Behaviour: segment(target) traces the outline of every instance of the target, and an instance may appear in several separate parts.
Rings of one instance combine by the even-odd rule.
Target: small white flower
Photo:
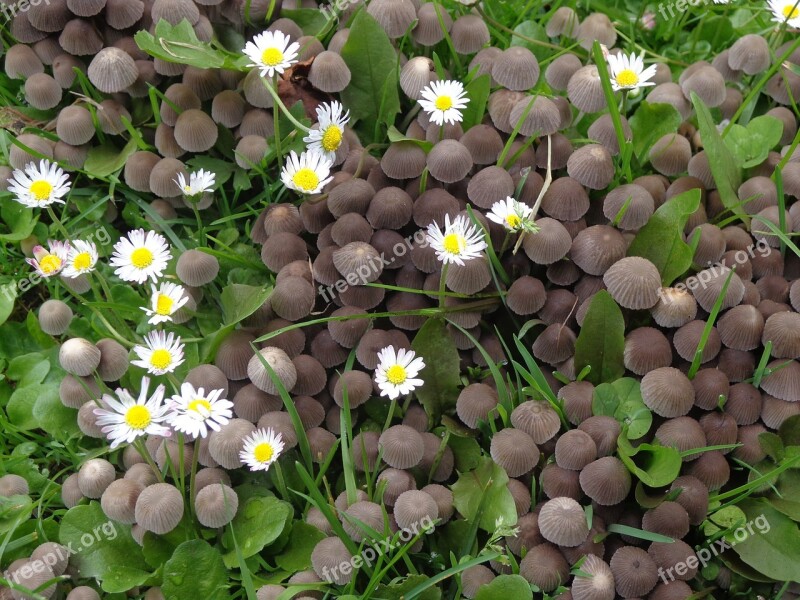
[[[106,393],[103,397],[103,401],[110,409],[95,408],[94,413],[97,417],[96,424],[100,426],[111,442],[111,449],[115,448],[124,442],[130,443],[140,436],[149,435],[170,436],[170,430],[162,425],[166,417],[166,407],[163,403],[165,388],[162,384],[158,386],[152,396],[148,399],[149,378],[143,376],[140,393],[138,399],[134,399],[128,391],[120,388],[116,390],[116,398]]]
[[[290,43],[290,37],[280,31],[265,31],[253,37],[252,41],[247,42],[243,51],[252,61],[247,66],[259,68],[262,76],[272,77],[275,73],[282,74],[286,68],[297,62],[299,46],[297,42]]]
[[[436,252],[438,259],[446,264],[455,263],[463,266],[465,260],[470,260],[479,257],[482,251],[487,247],[482,231],[468,221],[466,216],[459,214],[451,224],[449,215],[445,215],[444,230],[440,229],[436,222],[428,226],[427,239]]]
[[[48,240],[48,249],[38,245],[33,248],[33,252],[34,258],[29,258],[25,261],[34,268],[37,274],[44,278],[48,278],[59,274],[65,267],[70,248],[69,242],[65,241],[60,241]]]
[[[783,24],[785,21],[790,28],[800,28],[800,3],[796,0],[769,0],[769,7],[773,14],[773,21]]]
[[[66,264],[63,271],[63,277],[76,278],[83,274],[89,273],[94,271],[98,258],[98,253],[96,245],[92,242],[88,242],[80,240],[71,242]]]
[[[461,82],[453,80],[432,82],[421,91],[421,99],[417,101],[430,116],[430,120],[440,126],[447,122],[453,124],[462,120],[462,111],[469,102]]]
[[[393,346],[388,346],[378,352],[378,365],[375,372],[375,379],[381,392],[380,396],[388,396],[391,401],[407,394],[424,384],[423,379],[418,379],[417,375],[426,366],[421,357],[417,357],[413,351],[402,348],[396,351]]]
[[[153,375],[161,375],[172,372],[184,361],[183,345],[180,337],[171,332],[167,334],[162,331],[153,331],[146,335],[144,341],[145,345],[136,345],[133,349],[140,360],[131,361],[131,364],[144,368]]]
[[[147,315],[151,317],[148,321],[149,324],[154,325],[164,322],[172,321],[172,315],[188,302],[189,298],[183,286],[168,282],[163,282],[158,286],[151,284],[151,301],[149,307],[140,307]]]
[[[204,193],[212,192],[215,181],[215,173],[201,169],[190,174],[188,183],[183,173],[178,173],[178,178],[174,180],[183,195],[189,199]]]
[[[192,384],[186,382],[181,385],[181,394],[173,396],[169,407],[170,411],[167,421],[175,431],[183,432],[194,438],[205,438],[208,434],[209,429],[219,431],[221,426],[226,425],[232,416],[233,403],[226,399],[220,398],[224,390],[220,389],[212,390],[207,395],[202,387],[195,389]]]
[[[333,162],[318,150],[310,149],[298,156],[295,151],[291,151],[290,155],[283,168],[281,175],[282,182],[289,188],[304,194],[317,194],[332,178],[329,173]]]
[[[38,166],[33,162],[29,163],[24,170],[16,169],[12,174],[8,191],[15,195],[15,200],[28,207],[44,207],[54,203],[64,204],[63,197],[69,193],[70,187],[68,175],[56,164],[47,160],[41,160]]]
[[[656,74],[657,69],[655,65],[644,68],[644,54],[637,57],[634,52],[629,56],[622,54],[616,56],[610,53],[607,58],[610,69],[610,76],[612,87],[615,91],[624,89],[628,90],[646,86],[655,86],[654,82],[650,81]]]
[[[494,203],[490,211],[487,215],[488,219],[502,226],[511,231],[520,231],[528,229],[532,226],[531,217],[534,210],[525,204],[520,202],[509,196],[505,200],[501,200]]]
[[[115,245],[110,264],[116,268],[115,274],[125,281],[134,281],[138,283],[144,283],[148,278],[155,282],[162,274],[172,256],[168,245],[164,237],[153,231],[146,232],[143,228],[129,232],[127,237],[121,238]]]
[[[266,429],[262,428],[257,430],[245,438],[243,444],[243,448],[240,452],[240,460],[248,466],[251,471],[266,470],[277,460],[284,448],[284,445],[281,434],[270,428]]]
[[[343,107],[338,101],[334,101],[329,104],[325,103],[317,107],[318,128],[310,130],[309,135],[302,140],[308,144],[308,150],[316,150],[322,153],[330,160],[334,161],[336,152],[342,144],[345,126],[349,120],[349,111],[343,114]]]

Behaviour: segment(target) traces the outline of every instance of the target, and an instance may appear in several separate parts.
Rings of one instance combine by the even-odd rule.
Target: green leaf
[[[65,441],[71,436],[80,434],[80,430],[77,424],[77,410],[64,406],[60,400],[58,384],[49,383],[39,387],[38,395],[32,410],[32,416],[36,419],[38,426],[49,434],[55,439]]]
[[[683,238],[683,230],[690,216],[699,208],[701,197],[700,189],[692,189],[673,197],[658,208],[645,226],[640,229],[627,251],[627,256],[639,256],[650,260],[660,272],[664,286],[668,286],[690,268],[693,256],[693,251]]]
[[[680,453],[674,448],[643,443],[634,448],[623,434],[618,437],[618,453],[621,460],[634,475],[646,485],[652,487],[660,487],[668,485],[678,477],[682,462]]]
[[[117,567],[108,571],[101,585],[103,591],[110,594],[126,592],[144,584],[151,578],[151,574],[145,571],[124,565],[118,565]]]
[[[544,27],[535,21],[530,20],[526,20],[514,27],[514,32],[531,39],[546,43],[550,42]],[[540,61],[550,57],[554,51],[547,46],[532,43],[518,36],[512,36],[510,46],[521,46],[526,48],[532,52],[536,57]]]
[[[764,575],[778,581],[800,581],[800,532],[797,524],[774,508],[765,498],[755,499],[749,498],[738,503],[738,507],[744,512],[748,520],[752,522],[753,535],[746,529],[747,537],[741,541],[737,538],[733,550],[744,562]]]
[[[749,218],[742,207],[738,197],[738,189],[741,183],[741,171],[735,159],[718,132],[708,107],[703,102],[693,91],[691,97],[697,115],[698,124],[701,137],[713,177],[723,205],[733,211],[733,213],[741,217],[745,225],[749,225]]]
[[[171,559],[164,564],[162,592],[166,598],[191,598],[214,600],[231,597],[227,591],[228,581],[228,574],[222,558],[218,550],[202,540],[191,540],[181,544],[175,551]]]
[[[518,575],[499,575],[488,584],[480,587],[474,600],[532,600],[533,596],[530,584],[522,577]]]
[[[639,107],[629,120],[629,124],[631,128],[633,149],[638,160],[644,165],[648,161],[649,151],[658,139],[667,134],[675,132],[683,121],[681,115],[672,105],[664,103],[649,103],[643,100]]]
[[[589,365],[591,369],[586,379],[596,385],[606,382],[612,382],[624,375],[625,369],[623,357],[625,340],[624,338],[625,324],[621,310],[606,290],[600,290],[593,297],[575,345],[575,368],[577,373]]]
[[[247,558],[255,555],[278,538],[293,513],[289,504],[274,497],[252,497],[239,506],[237,514],[231,523],[231,525],[243,557]],[[235,568],[238,564],[236,552],[232,550],[223,556],[225,564],[228,568]],[[226,532],[225,541],[225,547],[231,550],[234,546],[230,537]]]
[[[458,480],[451,486],[454,498],[454,506],[468,521],[472,522],[479,517],[479,527],[489,532],[495,532],[497,525],[497,520],[502,518],[504,525],[513,526],[517,520],[517,515],[512,495],[507,486],[509,479],[504,469],[495,463],[491,458],[483,457],[475,470],[461,474]]]
[[[0,325],[6,322],[13,311],[14,306],[17,295],[17,288],[13,281],[0,285]]]
[[[298,25],[306,36],[315,36],[324,29],[328,21],[325,13],[318,9],[304,8],[291,10],[287,9],[282,9],[280,13],[281,17],[290,19]]]
[[[98,502],[94,501],[89,504],[77,506],[69,510],[62,518],[59,533],[60,544],[71,546],[76,552],[70,559],[70,564],[76,568],[84,578],[96,578],[101,581],[111,576],[120,565],[140,571],[148,571],[148,567],[143,557],[141,549],[131,536],[129,527],[110,521],[103,512]]]
[[[430,578],[420,575],[411,575],[401,581],[395,582],[388,585],[379,585],[372,597],[382,600],[404,600],[411,597],[406,594],[417,586],[426,582]],[[413,596],[414,600],[440,600],[442,596],[441,592],[438,588],[430,587],[420,594]]]
[[[34,216],[33,210],[15,201],[4,198],[0,206],[0,218],[6,226],[0,236],[0,241],[11,242],[16,242],[25,239],[31,235],[36,224]]]
[[[341,93],[342,102],[350,108],[351,114],[355,121],[365,121],[371,128],[376,123],[391,125],[395,116],[400,110],[398,87],[399,78],[396,51],[384,30],[367,11],[363,10],[358,12],[351,25],[349,38],[340,52],[351,73],[351,82]]]
[[[311,564],[311,554],[317,543],[326,537],[324,533],[315,527],[302,521],[298,521],[293,524],[288,544],[276,558],[276,562],[277,566],[291,573],[293,573],[310,568]]]
[[[481,456],[481,449],[479,444],[474,438],[464,437],[460,437],[457,435],[451,435],[448,439],[448,446],[452,449],[455,460],[455,467],[458,472],[464,472],[472,470],[478,466]]]
[[[33,506],[30,497],[23,495],[15,495],[7,497],[0,496],[0,534],[4,534],[15,529],[22,521],[26,520],[29,515]]]
[[[760,164],[766,159],[771,149],[775,147],[780,141],[783,131],[782,123],[773,116],[764,115],[752,119],[745,127],[738,124],[732,125],[724,138],[724,142],[736,159],[738,164],[744,168],[751,168]]]
[[[782,513],[796,521],[800,521],[800,472],[794,469],[790,469],[781,473],[775,486],[780,497],[775,492],[771,492],[769,498],[773,506]]]
[[[462,127],[465,132],[482,121],[491,88],[491,81],[488,74],[484,74],[475,78],[466,85],[465,90],[467,97],[469,101],[462,113]]]
[[[427,412],[435,420],[447,409],[455,406],[459,391],[460,381],[460,358],[445,323],[442,319],[429,319],[416,334],[411,347],[423,360],[425,364],[421,377],[425,382],[423,386],[416,390],[416,396]]]
[[[640,389],[640,384],[637,380],[625,377],[611,383],[603,383],[594,388],[592,410],[593,414],[613,417],[627,427],[627,439],[638,439],[648,432],[652,424],[652,414],[643,402]]]
[[[794,415],[783,421],[778,430],[778,434],[783,442],[784,446],[800,446],[800,415]]]
[[[152,56],[168,62],[189,65],[204,69],[215,68],[238,69],[240,58],[234,54],[217,50],[207,43],[200,41],[190,23],[185,19],[175,26],[162,19],[156,26],[154,35],[145,30],[140,31],[134,35],[134,39],[140,48]]]
[[[272,293],[272,286],[261,287],[238,284],[230,284],[223,289],[221,295],[221,300],[223,315],[223,323],[226,325],[233,325],[241,321],[252,314],[264,304]]]
[[[394,143],[397,142],[409,142],[418,145],[427,153],[433,148],[433,144],[425,140],[421,140],[414,138],[407,137],[394,126],[390,126],[387,133],[390,142]]]
[[[28,385],[41,383],[47,375],[50,370],[50,364],[48,360],[44,359],[42,353],[37,352],[27,354],[13,358],[10,362],[6,371],[6,375],[10,380],[19,382],[18,387],[24,387]]]
[[[84,170],[90,175],[103,179],[120,170],[125,164],[129,158],[137,149],[136,141],[132,138],[121,151],[113,144],[109,142],[94,147],[89,150],[84,166]]]
[[[40,395],[47,392],[45,385],[40,384],[36,384],[21,388],[17,388],[12,394],[6,407],[9,421],[21,430],[26,431],[35,429],[39,427],[39,423],[33,413],[34,406]]]

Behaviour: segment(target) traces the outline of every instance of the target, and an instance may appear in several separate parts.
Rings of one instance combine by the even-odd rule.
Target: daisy
[[[243,51],[252,62],[246,66],[259,68],[262,77],[272,77],[275,73],[282,74],[286,68],[297,62],[299,46],[297,42],[290,43],[289,36],[280,31],[266,31],[255,36],[252,41],[247,42]]]
[[[493,204],[491,211],[487,214],[487,218],[511,231],[516,231],[529,230],[535,226],[531,218],[533,213],[533,209],[509,196],[504,200],[498,201]]]
[[[209,430],[219,431],[221,426],[226,425],[232,416],[231,410],[233,403],[226,399],[219,399],[225,390],[220,389],[212,390],[207,395],[202,387],[195,389],[192,384],[186,382],[181,385],[181,393],[172,397],[169,414],[167,420],[174,430],[185,433],[193,438],[206,437]]]
[[[140,393],[138,399],[134,399],[128,391],[119,387],[116,391],[116,397],[104,393],[103,402],[109,409],[98,408],[94,409],[94,414],[98,417],[96,421],[111,442],[111,449],[115,448],[124,442],[130,443],[140,436],[149,435],[170,436],[170,430],[161,424],[166,420],[166,407],[163,402],[165,389],[164,385],[159,385],[152,396],[148,398],[149,378],[143,376]]]
[[[609,54],[607,58],[610,69],[611,84],[614,91],[622,90],[637,89],[644,86],[654,86],[655,82],[648,81],[655,76],[657,70],[655,64],[645,68],[643,60],[644,54],[638,57],[633,52],[630,56]]]
[[[161,375],[172,372],[184,361],[183,345],[180,337],[171,332],[167,334],[162,331],[153,331],[145,336],[144,345],[137,345],[132,348],[140,359],[131,361],[131,364],[144,368],[153,375]]]
[[[33,248],[33,252],[34,258],[29,258],[25,261],[33,267],[36,273],[42,277],[47,278],[57,275],[64,269],[70,249],[69,242],[65,241],[60,241],[48,240],[48,249],[38,245]]]
[[[469,102],[461,82],[453,80],[432,82],[421,91],[421,99],[417,101],[429,115],[432,122],[441,126],[445,123],[453,124],[462,120],[462,111]]]
[[[338,101],[334,101],[329,104],[325,103],[317,107],[318,129],[312,129],[307,137],[302,140],[308,144],[309,150],[316,150],[322,153],[331,161],[335,161],[335,154],[343,142],[344,127],[349,122],[349,111],[343,114],[343,107]]]
[[[251,471],[266,470],[277,460],[284,448],[284,444],[280,432],[275,432],[272,428],[266,429],[262,428],[255,431],[244,439],[243,444],[243,448],[240,452],[240,460],[248,466]]]
[[[115,272],[122,280],[143,283],[149,278],[155,281],[161,276],[172,256],[165,238],[156,232],[137,229],[129,233],[127,237],[121,239],[115,244],[110,263],[113,267],[118,267]]]
[[[774,16],[772,20],[781,23],[786,22],[789,27],[796,28],[800,28],[800,3],[796,0],[769,0],[769,7]]]
[[[16,201],[30,208],[47,206],[54,203],[64,204],[63,197],[69,193],[71,187],[67,175],[58,165],[47,160],[41,160],[38,167],[33,161],[26,166],[24,171],[17,169],[11,175],[8,191],[14,194]]]
[[[96,245],[92,242],[78,240],[71,242],[67,257],[66,264],[63,271],[64,276],[70,278],[76,278],[83,274],[92,272],[95,268],[98,258],[98,253]]]
[[[416,356],[414,351],[402,348],[396,351],[393,346],[388,346],[378,352],[378,365],[375,372],[375,379],[381,392],[380,396],[388,396],[391,401],[408,394],[416,388],[424,384],[423,380],[416,378],[419,373],[426,365],[421,358]]]
[[[285,186],[304,194],[312,194],[319,193],[324,186],[333,178],[329,176],[332,165],[332,160],[328,158],[319,150],[311,148],[298,157],[295,151],[291,151],[289,158],[283,168],[281,178]]]
[[[183,173],[178,173],[178,178],[174,180],[183,195],[188,198],[194,197],[204,193],[212,192],[215,181],[215,173],[201,169],[190,174],[188,182]]]
[[[154,325],[164,322],[172,321],[172,315],[188,302],[189,298],[183,286],[168,282],[162,282],[158,287],[154,284],[151,284],[151,301],[149,307],[140,307],[150,318],[147,323]]]
[[[433,247],[439,259],[445,264],[454,263],[464,266],[464,260],[469,260],[479,257],[482,250],[487,247],[483,234],[476,226],[470,223],[465,215],[458,215],[451,224],[449,215],[445,214],[444,232],[441,230],[436,222],[428,226],[427,240]]]

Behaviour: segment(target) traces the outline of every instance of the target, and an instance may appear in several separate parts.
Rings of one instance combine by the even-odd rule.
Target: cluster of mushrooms
[[[454,415],[508,475],[520,531],[502,540],[526,580],[561,600],[686,599],[695,594],[696,567],[668,582],[658,574],[693,555],[696,529],[707,517],[710,495],[742,475],[730,458],[755,466],[767,458],[758,438],[800,412],[800,257],[780,251],[780,239],[758,223],[715,225],[725,212],[692,114],[691,92],[730,119],[742,103],[753,76],[771,67],[769,47],[761,36],[744,36],[709,62],[696,62],[674,79],[668,65],[659,63],[654,87],[645,92],[649,103],[669,103],[686,119],[679,130],[660,138],[649,152],[650,173],[610,190],[620,149],[596,67],[585,53],[596,39],[614,52],[617,35],[609,18],[596,12],[583,19],[563,6],[546,23],[548,36],[580,41],[577,53],[565,52],[541,68],[534,54],[523,46],[491,47],[489,29],[479,15],[443,16],[453,48],[493,82],[486,117],[465,132],[459,124],[440,127],[419,113],[404,135],[433,145],[429,152],[412,140],[393,142],[381,156],[368,152],[350,128],[336,158],[333,179],[319,196],[266,206],[248,230],[275,282],[271,298],[223,341],[212,363],[196,366],[185,379],[196,387],[221,390],[233,403],[234,418],[218,432],[180,448],[176,440],[150,436],[145,443],[160,470],[183,459],[186,473],[199,461],[194,496],[159,477],[135,448],[88,461],[62,482],[62,500],[67,509],[91,499],[141,542],[145,533],[167,534],[180,524],[188,501],[203,528],[224,528],[236,516],[242,440],[261,426],[280,432],[289,452],[299,439],[272,378],[254,355],[254,340],[278,332],[260,345],[262,354],[294,401],[315,461],[323,462],[339,436],[345,389],[354,429],[352,456],[356,471],[377,473],[381,498],[362,491],[351,505],[343,492],[330,501],[348,536],[358,544],[366,539],[356,520],[382,532],[387,518],[395,532],[427,518],[442,526],[459,516],[450,487],[457,477],[453,452],[417,401],[408,402],[385,431],[360,407],[378,395],[372,376],[382,347],[406,348],[438,303],[442,265],[418,231],[470,211],[484,227],[512,284],[498,290],[486,257],[451,266],[446,273],[448,327],[465,375],[487,365],[482,349],[507,372],[509,359],[494,326],[508,310],[518,324],[533,318],[542,322],[523,337],[562,404],[570,429],[544,398],[520,398],[505,430],[497,419],[498,396],[492,377],[473,378],[459,393]],[[187,18],[200,40],[210,40],[218,23],[241,28],[264,19],[270,4],[264,0],[50,0],[17,14],[10,27],[17,41],[3,59],[7,76],[24,79],[24,95],[31,107],[52,112],[57,142],[26,132],[18,140],[35,151],[79,170],[99,136],[127,136],[126,122],[153,85],[164,91],[158,127],[139,129],[153,150],[135,152],[125,164],[122,180],[168,222],[187,209],[173,182],[192,155],[213,154],[220,126],[233,131],[237,166],[247,170],[264,159],[273,130],[272,100],[255,71],[249,74],[184,66],[153,59],[137,47],[132,36],[163,18],[174,25]],[[575,379],[575,341],[593,295],[607,289],[626,316],[625,368],[640,381],[643,400],[656,418],[644,440],[685,450],[739,444],[736,448],[689,453],[669,490],[681,492],[651,509],[640,508],[633,495],[636,480],[615,453],[622,425],[612,417],[592,415],[593,384]],[[800,76],[783,66],[766,87],[771,114],[783,125],[782,139],[763,163],[749,170],[738,192],[745,211],[800,232],[800,153],[790,158],[781,175],[788,208],[781,219],[773,173],[798,131],[791,99],[800,96]],[[648,259],[625,255],[635,234],[664,202],[689,189],[700,189],[702,204],[685,227],[686,239],[700,233],[693,261],[696,285],[662,288],[660,273]],[[103,439],[93,411],[101,395],[94,374],[112,387],[129,369],[128,351],[115,340],[61,339],[64,377],[59,394],[86,436]],[[339,52],[347,39],[346,14],[327,48],[286,17],[269,24],[300,43],[302,60],[313,59],[308,79],[317,90],[336,95],[352,77]],[[445,38],[433,3],[410,0],[373,0],[366,8],[394,40],[410,29],[414,47],[429,48]],[[314,506],[300,517],[329,536],[314,548],[311,568],[258,590],[258,600],[275,599],[288,585],[318,582],[351,555],[322,513]],[[218,259],[197,249],[179,256],[175,272],[192,297],[175,321],[187,323],[204,303],[202,287],[221,277]],[[532,207],[547,184],[535,233],[526,235],[517,253],[506,240],[507,231],[484,216],[494,203],[511,196]],[[411,107],[424,87],[438,78],[432,60],[423,55],[403,60],[399,83]],[[69,600],[101,598],[64,560],[24,584],[32,588],[67,572],[74,580],[58,585]],[[460,573],[461,594],[469,599],[499,574],[511,572],[508,561],[492,561]],[[51,299],[38,311],[43,331],[62,337],[74,315],[68,304]],[[721,312],[703,349],[702,366],[691,380],[687,375],[709,315],[728,278]],[[616,523],[672,537],[672,544],[605,532]],[[29,486],[18,475],[0,477],[0,495],[26,494]],[[32,155],[14,145],[1,176],[26,165]],[[765,344],[770,343],[772,356],[758,388],[750,383]],[[592,119],[588,143],[570,141],[576,119]],[[5,566],[11,574],[56,547],[48,541],[27,558]],[[106,98],[99,102],[82,94],[76,67]],[[496,164],[510,134],[527,111],[504,165]],[[714,586],[726,591],[735,575],[721,565]],[[339,289],[336,284],[369,264],[369,276]],[[492,420],[501,428],[489,440],[479,424]],[[339,572],[332,585],[344,585],[359,574]],[[311,316],[337,319],[292,329]],[[27,598],[23,593],[0,588],[0,598]],[[402,312],[399,316],[369,319],[368,312]],[[342,370],[353,349],[357,358],[351,371]],[[314,2],[297,1],[282,8],[314,7]],[[322,598],[322,592],[305,592],[295,598]],[[426,552],[424,536],[411,551]],[[143,597],[164,598],[157,587]],[[214,211],[211,196],[199,208]],[[55,585],[40,594],[57,598]],[[800,65],[800,50],[788,61]]]

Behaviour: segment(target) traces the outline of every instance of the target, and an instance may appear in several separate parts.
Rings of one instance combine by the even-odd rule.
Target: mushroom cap
[[[586,540],[589,534],[586,515],[582,506],[572,498],[564,497],[558,497],[545,502],[540,508],[538,518],[538,524],[542,537],[558,546],[571,547],[578,546]]]
[[[685,415],[693,406],[695,399],[695,392],[689,379],[678,369],[671,367],[662,367],[650,371],[642,378],[641,387],[643,401],[652,411],[661,416],[671,418]]]
[[[499,465],[504,468],[510,477],[518,477],[531,471],[539,460],[539,451],[531,437],[523,431],[511,428],[507,428],[499,431],[492,437],[490,451],[493,460]]]
[[[610,506],[622,502],[627,496],[631,487],[631,480],[630,473],[623,463],[617,458],[612,456],[605,456],[594,461],[581,470],[579,479],[582,490],[597,503],[604,506]]]
[[[134,60],[127,52],[115,47],[106,47],[99,51],[94,57],[88,67],[88,77],[98,90],[105,93],[114,93],[123,91],[134,83],[140,74]]]
[[[386,430],[380,435],[379,446],[383,451],[384,461],[392,467],[398,469],[406,469],[417,465],[422,459],[424,452],[424,442],[419,432],[406,425],[394,425]]]
[[[648,260],[640,257],[630,256],[619,260],[610,267],[603,277],[605,283],[613,299],[623,307],[633,309],[647,309],[652,307],[659,301],[659,292],[661,288],[661,277],[656,267]]]

